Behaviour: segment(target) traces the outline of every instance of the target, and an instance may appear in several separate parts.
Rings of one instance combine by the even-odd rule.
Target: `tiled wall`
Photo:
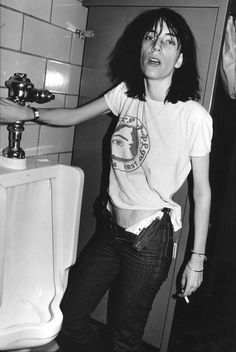
[[[5,97],[9,94],[4,82],[18,72],[26,73],[36,88],[48,89],[55,94],[55,100],[39,106],[43,108],[57,107],[76,107],[78,98],[84,41],[74,34],[74,29],[85,29],[87,13],[87,9],[82,6],[81,1],[76,0],[1,0],[0,11],[0,58],[1,62],[0,89],[0,96]],[[72,152],[74,133],[74,127],[53,127],[27,122],[23,133],[21,145],[25,152],[27,157],[34,157],[43,156],[51,160],[70,165]],[[0,125],[0,151],[8,145],[8,134],[5,125]],[[30,105],[37,107],[36,103]]]

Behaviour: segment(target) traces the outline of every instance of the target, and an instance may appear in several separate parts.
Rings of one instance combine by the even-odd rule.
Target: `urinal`
[[[0,161],[0,351],[30,351],[39,346],[46,345],[56,337],[60,330],[63,316],[60,310],[60,304],[67,285],[69,268],[75,262],[76,256],[84,176],[80,168],[50,163],[46,160],[38,161],[27,161],[27,167],[23,170],[16,170],[2,166]]]

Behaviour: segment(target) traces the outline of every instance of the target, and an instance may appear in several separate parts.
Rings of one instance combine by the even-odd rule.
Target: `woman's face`
[[[151,31],[146,33],[142,41],[141,47],[140,66],[145,78],[148,80],[166,80],[170,85],[173,73],[175,69],[180,67],[183,59],[183,54],[179,52],[181,49],[176,37],[170,32],[165,22],[163,22],[162,30],[160,23]]]

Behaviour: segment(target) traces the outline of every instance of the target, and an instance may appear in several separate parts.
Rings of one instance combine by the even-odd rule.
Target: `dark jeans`
[[[126,233],[121,227],[115,227],[110,215],[106,215],[103,230],[92,238],[79,257],[73,269],[74,273],[72,281],[69,285],[61,306],[64,318],[62,332],[58,339],[60,344],[61,335],[78,344],[74,351],[95,351],[93,343],[97,344],[90,323],[90,316],[105,293],[109,288],[109,294],[107,314],[107,321],[112,330],[113,352],[119,352],[138,351],[141,344],[145,326],[156,294],[167,276],[171,262],[173,242],[173,231],[168,212],[166,212],[156,233],[141,251],[137,251],[131,247],[132,234],[128,233],[126,239]]]

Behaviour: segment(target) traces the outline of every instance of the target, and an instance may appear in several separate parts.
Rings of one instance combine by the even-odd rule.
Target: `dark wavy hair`
[[[174,103],[178,101],[199,100],[199,77],[197,65],[196,45],[194,37],[191,30],[183,17],[174,11],[168,8],[158,8],[160,9],[150,10],[143,13],[130,23],[118,41],[109,57],[109,66],[108,73],[115,85],[125,81],[127,88],[127,96],[140,99],[145,101],[145,97],[144,76],[140,66],[140,57],[142,41],[145,33],[152,30],[159,22],[162,28],[163,22],[165,22],[170,32],[175,35],[180,46],[180,51],[183,55],[183,63],[179,68],[174,70],[172,81],[167,94],[165,100]]]

